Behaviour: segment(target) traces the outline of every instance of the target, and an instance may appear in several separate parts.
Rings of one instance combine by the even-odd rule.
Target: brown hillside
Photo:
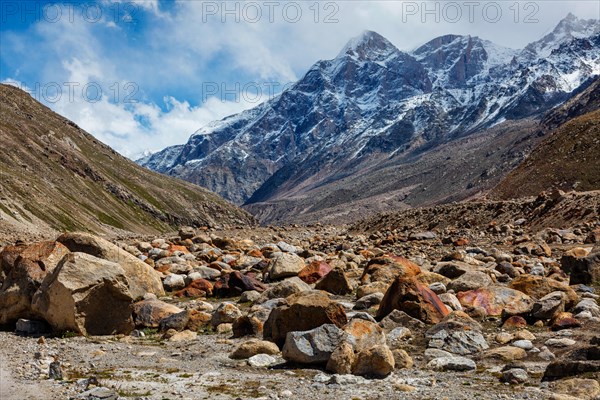
[[[543,191],[555,188],[566,190],[586,191],[600,189],[600,109],[571,120],[560,127],[541,143],[524,162],[507,176],[492,192],[491,197],[502,199],[535,195]]]
[[[27,226],[31,229],[85,230],[101,233],[128,231],[139,233],[152,233],[171,230],[179,224],[197,225],[248,224],[254,220],[251,216],[218,196],[200,187],[152,172],[123,157],[68,120],[53,112],[20,89],[6,85],[0,85],[0,204],[0,232],[15,226]]]

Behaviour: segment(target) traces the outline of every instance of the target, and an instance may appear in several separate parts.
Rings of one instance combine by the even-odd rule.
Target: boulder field
[[[346,381],[348,376],[386,380],[403,370],[469,374],[485,371],[500,384],[569,387],[574,379],[598,379],[600,372],[600,307],[598,303],[598,246],[588,241],[597,227],[589,223],[569,230],[546,230],[534,233],[523,231],[517,225],[498,230],[444,229],[429,233],[407,229],[363,234],[332,227],[257,228],[253,231],[235,230],[223,232],[185,227],[176,235],[148,240],[131,239],[112,242],[86,233],[66,233],[53,241],[8,245],[1,250],[0,324],[14,327],[19,335],[53,337],[70,333],[86,336],[112,336],[179,344],[182,353],[205,335],[230,341],[229,360],[263,371],[278,367],[324,371],[316,377],[323,386]]]

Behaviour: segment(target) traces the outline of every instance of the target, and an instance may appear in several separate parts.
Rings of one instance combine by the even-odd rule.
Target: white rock
[[[562,338],[558,339],[552,338],[554,339],[548,339],[545,343],[546,346],[553,347],[568,347],[573,345],[577,343],[575,340],[567,338]]]
[[[534,347],[531,341],[527,340],[518,340],[512,343],[513,346],[521,348],[525,350],[530,350]]]
[[[247,360],[248,364],[253,367],[260,368],[268,367],[277,363],[277,359],[276,358],[266,354],[258,354],[251,357]]]
[[[476,369],[476,363],[472,360],[468,358],[464,357],[456,356],[451,357],[444,357],[436,358],[432,360],[427,364],[427,368],[435,370],[446,371],[465,371],[472,370]]]
[[[168,274],[163,281],[163,285],[165,290],[168,291],[174,291],[183,289],[185,286],[185,276],[177,274]]]

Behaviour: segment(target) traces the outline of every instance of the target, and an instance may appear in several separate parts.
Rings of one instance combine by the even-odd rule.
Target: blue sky
[[[160,150],[168,145],[183,143],[193,132],[209,122],[254,106],[299,78],[316,60],[333,58],[350,38],[367,29],[379,32],[401,49],[408,51],[439,35],[450,33],[476,35],[507,47],[520,48],[549,32],[569,11],[581,18],[600,18],[600,3],[596,1],[544,1],[538,2],[484,1],[468,7],[466,2],[449,2],[371,1],[251,1],[247,2],[134,0],[120,1],[111,0],[54,2],[2,0],[0,4],[0,81],[19,85],[57,112],[73,120],[85,129],[126,156],[136,158],[144,152]]]

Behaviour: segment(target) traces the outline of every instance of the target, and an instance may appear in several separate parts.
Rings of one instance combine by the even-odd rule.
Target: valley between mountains
[[[508,49],[478,37],[451,35],[439,36],[407,54],[371,30],[351,40],[334,59],[316,62],[291,89],[251,109],[200,128],[185,142],[132,162],[15,86],[0,86],[0,399],[147,400],[462,399],[599,400],[600,393],[600,22],[568,15],[550,33],[520,50]]]
[[[487,193],[507,174],[523,161],[544,135],[550,135],[552,130],[540,123],[553,109],[587,89],[600,72],[600,26],[598,20],[582,20],[570,14],[544,37],[520,50],[508,49],[478,37],[449,35],[436,38],[409,53],[402,52],[381,35],[369,30],[350,41],[334,59],[316,62],[296,84],[276,97],[252,109],[200,128],[185,144],[168,148],[137,161],[148,168],[198,184],[249,210],[263,223],[352,221],[376,212],[462,200]],[[541,180],[522,194],[533,195],[555,183]],[[597,98],[586,110],[597,109]],[[566,181],[561,187],[571,189]]]

